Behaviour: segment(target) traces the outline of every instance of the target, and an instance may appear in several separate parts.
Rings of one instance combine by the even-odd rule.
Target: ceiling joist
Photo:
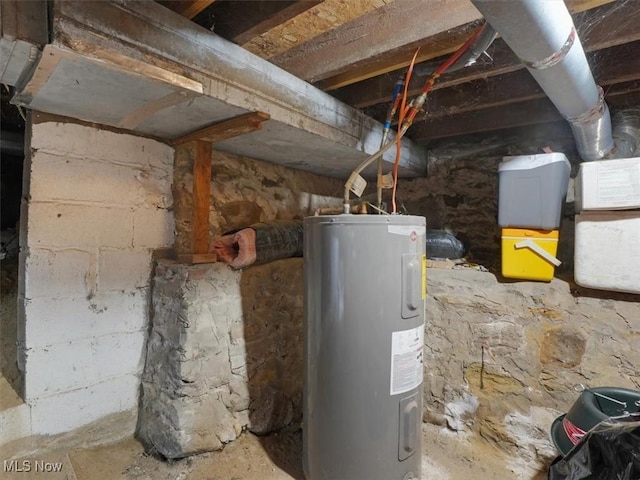
[[[216,0],[165,0],[159,2],[168,8],[185,17],[191,19],[193,18],[212,4]]]
[[[636,28],[640,20],[640,11],[635,2],[615,3],[584,12],[574,18],[585,51],[594,51],[634,41],[640,40],[640,29]],[[491,60],[481,58],[477,64],[450,75],[444,75],[434,86],[433,91],[479,79],[483,79],[515,71],[524,68],[510,49],[501,39],[496,39],[489,52]],[[399,75],[403,74],[404,68],[394,72],[351,85],[332,92],[332,94],[346,103],[361,108],[379,103],[387,102]],[[427,77],[415,75],[409,89],[409,94],[413,96],[418,93]],[[417,65],[416,72],[421,68]]]
[[[276,1],[250,0],[242,1],[218,0],[215,4],[199,15],[194,21],[233,42],[242,45],[275,27],[282,24],[319,4],[323,0],[282,0]]]
[[[541,98],[465,112],[459,114],[432,118],[428,117],[423,121],[415,123],[406,135],[416,142],[424,143],[434,139],[491,131],[520,126],[533,125],[564,120],[547,96]],[[637,103],[640,98],[640,80],[612,85],[605,89],[605,99],[609,104],[624,107],[631,106],[629,99]]]
[[[370,63],[373,59],[445,31],[480,19],[481,15],[468,0],[436,0],[429,2],[422,0],[397,0],[341,26],[326,32],[300,45],[271,58],[272,62],[286,70],[310,82],[315,82]]]
[[[452,52],[466,39],[460,37],[457,45],[447,39],[442,46],[434,45],[432,37],[480,20],[482,16],[469,0],[433,0],[429,2],[422,0],[398,0],[355,20],[318,36],[271,59],[274,63],[288,71],[310,82],[325,80],[322,85],[326,89],[373,77],[408,65],[416,48],[424,45],[422,60]],[[569,9],[575,13],[607,4],[614,0],[567,0]]]
[[[493,107],[542,98],[546,95],[526,69],[485,79],[475,80],[432,92],[427,99],[425,106],[428,118],[434,118]],[[640,41],[631,43],[594,52],[588,55],[590,64],[595,65],[593,72],[597,83],[603,87],[629,82],[640,81],[640,56],[634,53],[640,51]],[[387,105],[379,104],[365,110],[367,114],[383,122],[386,115]]]

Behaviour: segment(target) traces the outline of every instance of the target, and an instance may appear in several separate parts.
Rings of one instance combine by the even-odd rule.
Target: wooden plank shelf
[[[270,115],[263,112],[251,112],[246,114],[240,115],[231,119],[222,121],[198,130],[173,140],[173,146],[179,146],[194,141],[199,140],[211,142],[217,142],[262,129],[262,123],[270,119]]]

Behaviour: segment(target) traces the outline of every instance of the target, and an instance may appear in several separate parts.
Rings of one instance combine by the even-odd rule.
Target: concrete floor
[[[21,404],[22,400],[19,396],[15,391],[7,379],[0,373],[0,412],[4,411],[17,406]]]
[[[220,452],[208,453],[172,462],[167,462],[146,454],[141,444],[131,437],[118,443],[99,447],[54,453],[44,456],[19,459],[17,465],[24,468],[30,461],[31,472],[0,472],[0,478],[8,480],[44,479],[51,480],[281,480],[304,480],[301,465],[301,438],[299,429],[287,429],[267,437],[257,437],[251,434],[245,434]],[[522,463],[483,441],[474,440],[467,434],[458,434],[426,423],[424,431],[423,480],[493,480],[497,479],[542,480],[546,478],[546,472],[523,468]],[[49,463],[49,469],[60,469],[56,472],[35,472],[36,460],[41,470],[43,463]]]

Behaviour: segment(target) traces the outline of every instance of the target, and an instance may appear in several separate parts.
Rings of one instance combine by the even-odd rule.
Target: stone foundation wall
[[[429,229],[445,229],[453,233],[468,246],[470,260],[495,270],[500,269],[500,228],[497,223],[498,213],[498,166],[504,156],[541,154],[541,147],[550,146],[553,151],[563,152],[572,164],[572,177],[576,176],[580,160],[575,151],[571,133],[561,129],[557,132],[539,131],[540,139],[528,129],[515,136],[471,139],[467,143],[445,144],[432,148],[429,153],[427,177],[400,181],[398,187],[398,199],[411,214],[425,216]],[[573,183],[571,183],[564,207],[558,253],[558,257],[563,263],[557,271],[569,273],[573,271],[574,208],[573,201]]]
[[[637,366],[640,362],[640,305],[638,296],[584,290],[565,280],[555,278],[552,283],[506,282],[492,274],[469,269],[452,270],[428,269],[424,420],[488,442],[514,455],[514,472],[525,462],[528,468],[543,468],[556,453],[547,434],[554,418],[567,410],[577,397],[574,385],[640,387]],[[302,259],[290,259],[236,272],[223,265],[189,266],[165,263],[157,268],[153,298],[153,326],[144,377],[140,433],[162,454],[173,458],[220,447],[246,429],[263,434],[300,418],[302,371]],[[472,260],[499,269],[500,233],[497,223],[497,167],[504,155],[539,153],[541,145],[518,145],[511,139],[499,139],[496,145],[478,144],[463,153],[436,151],[429,162],[428,178],[401,181],[398,198],[411,214],[426,215],[429,228],[449,228],[469,245]],[[342,182],[214,151],[210,219],[210,237],[260,221],[300,217],[310,213],[328,197],[341,197]],[[188,251],[190,235],[191,156],[178,154],[174,185],[179,251]],[[572,271],[573,199],[570,191],[565,208],[558,256],[566,263],[560,273]],[[561,148],[563,140],[544,143],[556,151],[565,151],[575,167],[578,163],[574,152]]]
[[[214,450],[231,441],[246,429],[258,434],[264,434],[288,424],[301,417],[302,295],[302,259],[292,259],[235,272],[223,264],[191,266],[164,261],[155,271],[152,330],[148,344],[139,427],[140,435],[151,447],[167,457],[176,458],[200,451]],[[328,204],[341,205],[343,181],[214,150],[212,154],[212,170],[209,225],[211,241],[227,232],[262,221],[299,219]],[[177,234],[175,248],[178,253],[191,252],[191,227],[194,148],[191,144],[176,149],[173,191]]]
[[[542,466],[557,454],[549,441],[549,428],[555,417],[567,411],[579,395],[574,389],[578,383],[594,387],[609,385],[640,389],[638,370],[640,361],[640,305],[638,296],[586,290],[557,278],[549,284],[529,282],[500,283],[493,274],[476,271],[429,269],[425,345],[425,420],[458,431],[470,431],[512,453],[517,462],[527,461]]]
[[[153,292],[153,325],[149,340],[146,366],[142,381],[143,391],[140,415],[140,436],[152,449],[169,458],[176,458],[199,452],[219,449],[246,429],[258,434],[266,434],[301,418],[302,360],[302,259],[290,259],[250,268],[241,272],[220,264],[188,266],[165,261],[156,268]]]
[[[279,219],[286,220],[303,217],[313,213],[316,208],[333,203],[341,206],[344,181],[321,176],[215,150],[212,155],[212,174],[210,200],[209,234],[212,241],[226,232],[246,227],[254,223]],[[194,146],[185,146],[176,150],[176,160],[173,189],[176,219],[176,250],[181,253],[191,252],[191,225]]]
[[[640,389],[637,367],[640,363],[640,306],[637,296],[583,290],[558,278],[549,284],[528,282],[500,283],[493,274],[467,269],[456,270],[428,269],[428,291],[425,333],[425,420],[455,431],[475,434],[533,465],[543,465],[556,454],[547,434],[554,418],[567,410],[578,396],[573,387],[579,383],[591,386],[614,385]],[[236,438],[244,428],[263,435],[301,417],[302,353],[302,259],[288,259],[238,272],[221,265],[189,266],[165,263],[157,267],[153,298],[153,325],[143,383],[142,436],[165,456],[178,457],[205,450],[216,449]]]

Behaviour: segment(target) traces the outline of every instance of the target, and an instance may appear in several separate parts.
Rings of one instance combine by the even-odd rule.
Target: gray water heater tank
[[[304,325],[304,348],[305,362],[303,420],[303,461],[306,480],[408,480],[421,478],[422,439],[422,394],[424,327],[424,303],[426,291],[426,221],[422,216],[336,215],[309,217],[304,220],[305,312]]]

